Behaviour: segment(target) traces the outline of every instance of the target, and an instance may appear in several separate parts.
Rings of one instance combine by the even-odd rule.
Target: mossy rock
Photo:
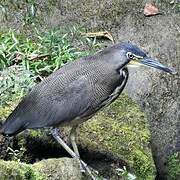
[[[48,179],[49,180],[53,180],[57,179],[62,180],[80,180],[82,179],[82,175],[81,175],[79,162],[77,160],[70,158],[65,158],[53,159],[53,158],[51,159],[43,160],[39,162],[34,164],[33,167],[34,168],[38,170],[40,172],[47,175]]]
[[[124,95],[121,95],[120,98],[89,121],[81,125],[79,133],[79,144],[83,149],[86,148],[92,152],[105,154],[109,157],[121,160],[121,161],[126,163],[130,169],[135,170],[135,174],[141,179],[154,179],[155,173],[155,169],[151,153],[150,148],[148,148],[150,139],[150,134],[148,128],[147,121],[144,115],[136,104],[128,97]]]
[[[2,106],[0,106],[0,126],[2,123],[7,117],[15,108],[19,102],[20,102],[21,98],[20,96],[12,96],[12,99],[10,101],[6,102],[6,105]]]
[[[102,154],[117,160],[126,164],[139,178],[146,179],[153,179],[155,174],[155,169],[151,153],[150,148],[148,148],[150,139],[150,134],[148,128],[148,124],[144,114],[141,111],[137,105],[128,97],[122,94],[115,102],[94,117],[90,120],[82,124],[79,129],[78,134],[78,144],[81,149],[88,149],[89,152],[93,152],[96,154]],[[25,147],[26,151],[21,160],[28,162],[33,162],[32,158],[33,159],[38,159],[61,156],[62,151],[62,147],[58,145],[54,139],[49,135],[48,131],[44,130],[30,130],[30,131],[22,133],[16,137],[14,142],[20,147]],[[19,100],[17,97],[17,101],[7,103],[8,105],[0,109],[1,115],[0,119],[4,119],[8,115],[15,105]],[[68,131],[65,129],[63,133],[68,136]],[[53,153],[52,150],[56,150]],[[52,154],[48,155],[48,152]],[[55,153],[58,156],[54,156]]]
[[[8,161],[0,160],[0,174],[1,180],[5,180],[9,179],[16,180],[42,180],[47,179],[45,175],[39,172],[34,168],[30,165],[24,164],[26,163],[21,163],[13,161]]]
[[[75,159],[65,158],[61,158],[57,159],[51,159],[43,160],[39,162],[32,165],[18,162],[14,161],[8,161],[0,160],[0,176],[1,180],[5,180],[9,179],[16,180],[55,180],[80,180],[82,179],[80,170],[79,169],[79,164]]]
[[[180,161],[178,153],[179,154],[177,151],[176,153],[170,154],[168,158],[167,163],[169,178],[168,180],[175,180],[180,179]]]

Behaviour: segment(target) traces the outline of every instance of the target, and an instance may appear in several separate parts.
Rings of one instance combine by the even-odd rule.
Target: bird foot
[[[87,173],[92,179],[93,180],[97,180],[96,176],[93,174],[96,174],[97,176],[98,172],[96,171],[91,167],[87,165],[84,161],[80,160],[80,171],[83,173]]]
[[[81,173],[85,173],[86,171],[80,164],[80,171]]]
[[[83,173],[88,173],[86,174],[92,178],[92,180],[98,180],[99,178],[99,172],[91,167],[92,166],[88,166],[86,163],[82,162],[84,163],[80,163],[80,171]],[[109,179],[101,177],[102,180],[109,180]]]
[[[86,170],[81,163],[81,161],[79,161],[80,165],[80,171],[81,173],[85,173],[86,171]]]
[[[56,140],[61,144],[72,157],[77,159],[80,163],[82,167],[81,169],[84,169],[89,175],[92,179],[93,180],[97,180],[97,178],[95,177],[90,169],[85,162],[80,159],[79,155],[78,155],[70,148],[69,147],[65,142],[61,139],[59,129],[55,128],[51,130],[51,133]]]

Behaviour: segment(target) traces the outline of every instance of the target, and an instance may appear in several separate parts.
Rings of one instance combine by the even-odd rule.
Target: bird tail
[[[0,129],[0,134],[12,136],[13,135],[15,135],[26,129],[29,125],[32,120],[33,118],[34,120],[35,113],[31,112],[31,109],[35,109],[35,105],[34,101],[30,101],[32,100],[28,97],[27,96],[28,101],[27,99],[26,101],[26,96],[17,106],[14,110],[8,117]]]
[[[11,136],[17,134],[25,129],[20,127],[14,126],[14,125],[9,122],[11,121],[8,121],[4,123],[0,130],[0,134],[5,135]]]
[[[17,114],[17,109],[15,109],[15,111],[11,113],[4,123],[0,129],[0,134],[7,135],[11,136],[17,134],[25,129],[25,126],[23,122],[22,123],[22,119],[20,119],[19,114],[18,112]]]

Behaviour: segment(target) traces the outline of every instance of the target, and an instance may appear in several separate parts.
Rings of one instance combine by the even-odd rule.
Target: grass
[[[180,163],[178,152],[177,152],[170,154],[167,160],[168,173],[170,177],[168,178],[174,180],[179,179],[180,171]]]
[[[34,85],[36,80],[38,76],[46,76],[57,70],[68,62],[73,61],[81,57],[86,56],[92,53],[98,49],[106,44],[101,41],[97,41],[96,37],[93,39],[87,38],[82,36],[81,31],[74,27],[69,29],[69,31],[57,30],[53,30],[49,32],[43,33],[35,31],[32,37],[27,37],[20,34],[17,34],[13,31],[0,32],[0,81],[1,79],[0,88],[0,106],[7,111],[5,107],[9,104],[7,102],[15,101],[16,97],[21,97],[25,95],[30,88]],[[144,156],[138,152],[137,152],[136,156],[140,165],[137,167],[147,167],[141,164],[142,163],[146,162],[150,159],[142,159],[147,155]],[[13,158],[19,161],[21,153],[18,151],[11,149],[10,152]],[[145,176],[149,171],[145,169],[139,171],[144,171]],[[109,134],[107,138],[107,143],[111,143],[109,139]],[[132,139],[128,139],[128,141],[130,144]],[[121,130],[115,128],[118,132]],[[129,132],[126,128],[124,131]],[[12,108],[12,104],[8,105]],[[95,134],[98,134],[97,130]],[[140,154],[141,157],[137,156]]]
[[[0,88],[0,106],[6,105],[6,102],[10,101],[13,96],[24,96],[34,84],[37,79],[37,77],[46,76],[57,70],[68,62],[90,54],[96,50],[96,48],[100,47],[102,43],[98,43],[96,39],[92,39],[86,38],[81,35],[81,31],[75,27],[73,27],[68,30],[54,30],[45,33],[41,33],[35,30],[35,32],[31,38],[24,36],[20,34],[16,34],[13,30],[8,31],[0,32],[0,81],[1,79]]]
[[[47,33],[36,33],[33,40],[24,37],[20,35],[16,35],[13,31],[8,31],[10,32],[0,33],[0,70],[1,70],[14,64],[22,65],[25,69],[30,70],[36,74],[45,75],[49,74],[58,69],[62,66],[68,61],[72,61],[80,57],[84,56],[88,54],[87,52],[81,52],[77,50],[77,48],[71,46],[70,42],[68,41],[67,34],[62,35],[64,36],[59,36],[58,31],[51,31]]]
[[[53,30],[47,33],[42,33],[36,32],[32,39],[23,36],[15,33],[13,31],[3,32],[0,33],[0,71],[7,67],[14,65],[12,64],[17,64],[23,66],[27,70],[29,70],[39,75],[45,76],[53,72],[58,69],[66,63],[87,55],[100,46],[96,41],[96,39],[92,40],[88,38],[84,38],[80,35],[80,31],[77,31],[76,28],[71,28],[70,32],[62,35],[62,31]],[[80,46],[86,43],[92,51],[83,51],[76,47],[82,47]],[[81,36],[81,41],[80,39],[78,45],[72,42],[75,37]]]
[[[8,102],[16,99],[16,97],[22,97],[30,90],[33,85],[35,85],[36,76],[32,73],[24,68],[23,66],[18,65],[14,65],[7,68],[6,68],[1,71],[0,72],[0,107],[6,106]]]

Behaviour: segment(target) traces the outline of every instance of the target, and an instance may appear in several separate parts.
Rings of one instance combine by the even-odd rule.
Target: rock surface
[[[30,165],[24,164],[26,163],[21,163],[13,161],[6,161],[0,160],[0,177],[2,180],[13,179],[13,180],[16,179],[20,180],[25,179],[32,179],[41,180],[46,179],[46,178],[45,174],[41,174]]]
[[[180,64],[179,60],[180,56],[179,52],[180,52],[179,24],[180,20],[178,4],[171,5],[169,1],[158,1],[156,4],[162,14],[157,16],[147,17],[143,16],[143,9],[146,1],[136,1],[132,0],[126,1],[113,0],[109,1],[87,1],[80,6],[76,0],[71,6],[67,1],[57,8],[56,11],[52,11],[52,16],[47,21],[47,25],[62,25],[71,22],[75,22],[84,23],[89,31],[108,30],[112,32],[117,42],[118,41],[130,41],[140,46],[151,55],[159,59],[163,63],[173,67],[177,70],[178,74],[172,76],[158,71],[145,68],[133,70],[131,72],[129,83],[126,89],[126,93],[136,101],[147,115],[150,124],[151,140],[151,145],[154,159],[158,173],[156,178],[163,179],[172,178],[168,165],[168,159],[175,154],[180,153],[180,145],[179,141],[180,137],[180,127],[179,123],[180,117],[180,96],[179,92],[180,82],[179,76],[180,68]],[[53,21],[59,14],[59,20],[56,19],[56,23]],[[176,178],[179,178],[179,170],[176,173]],[[177,159],[180,165],[180,157],[178,154]]]
[[[88,149],[91,153],[96,154],[102,154],[107,156],[105,157],[111,157],[111,159],[119,159],[122,164],[126,164],[137,176],[146,179],[153,179],[155,172],[151,155],[151,151],[148,147],[150,138],[150,135],[148,129],[147,120],[136,104],[131,99],[126,96],[122,94],[115,102],[98,114],[93,118],[87,122],[82,124],[80,128],[79,135],[79,145],[84,149]]]
[[[74,159],[70,158],[61,158],[57,159],[54,158],[52,159],[43,160],[32,165],[34,166],[31,166],[40,172],[40,173],[45,174],[46,174],[48,180],[81,180],[82,178],[82,176],[80,170],[79,162]]]
[[[105,109],[90,120],[82,124],[78,129],[77,141],[80,151],[81,157],[84,158],[87,163],[91,165],[97,170],[99,170],[100,174],[107,177],[114,177],[117,173],[115,169],[125,165],[139,177],[147,179],[154,179],[155,171],[150,149],[148,148],[150,137],[146,118],[137,105],[128,97],[122,94],[119,99],[114,102],[111,106]],[[6,149],[10,146],[14,149],[18,149],[25,148],[24,151],[20,151],[18,158],[22,161],[31,163],[44,158],[59,157],[67,156],[68,155],[62,147],[53,139],[48,130],[35,130],[25,131],[16,137],[9,139],[1,138],[1,157],[7,159],[15,159]],[[12,103],[8,103],[10,106],[10,110],[6,107],[0,109],[3,113],[2,116],[3,120],[13,108]],[[69,128],[61,128],[62,135],[63,135],[66,142],[70,144],[68,136],[69,134]],[[54,165],[52,164],[52,170]]]
[[[67,158],[61,158],[57,159],[53,159],[43,160],[39,162],[32,165],[27,164],[13,161],[6,161],[0,160],[0,176],[1,180],[13,179],[24,180],[30,179],[41,180],[47,180],[45,179],[52,180],[81,180],[82,178],[79,168],[79,164],[76,160]]]
[[[178,6],[171,5],[169,0],[161,0],[156,3],[162,15],[147,17],[143,16],[143,9],[146,1],[129,0],[127,1],[120,0],[88,1],[79,1],[75,0],[72,4],[70,1],[52,1],[54,2],[48,5],[49,1],[37,1],[36,4],[37,10],[36,14],[37,16],[36,20],[39,18],[46,25],[38,24],[45,29],[54,27],[58,27],[69,24],[74,23],[85,25],[89,31],[106,30],[111,31],[117,41],[130,41],[142,47],[153,56],[160,59],[162,63],[172,66],[177,69],[178,74],[180,71],[179,55],[180,50],[179,25],[180,19]],[[152,140],[151,141],[151,145],[154,159],[158,173],[158,179],[164,179],[171,178],[171,172],[169,172],[168,159],[172,156],[177,158],[176,162],[180,160],[179,152],[180,154],[180,127],[179,123],[180,117],[180,96],[179,91],[180,83],[179,74],[171,76],[154,70],[144,69],[132,70],[126,91],[128,95],[135,99],[147,115],[149,121]],[[20,7],[26,6],[25,2],[18,5],[16,3],[8,4],[8,1],[4,1],[3,4],[9,14],[1,15],[0,24],[6,28],[12,27],[18,29],[19,31],[23,31],[24,24],[27,25],[28,21],[23,22],[23,18],[28,13]],[[28,4],[26,9],[30,9],[32,5]],[[23,14],[20,19],[19,12]],[[175,176],[179,176],[178,171]],[[173,155],[178,154],[178,156]]]

